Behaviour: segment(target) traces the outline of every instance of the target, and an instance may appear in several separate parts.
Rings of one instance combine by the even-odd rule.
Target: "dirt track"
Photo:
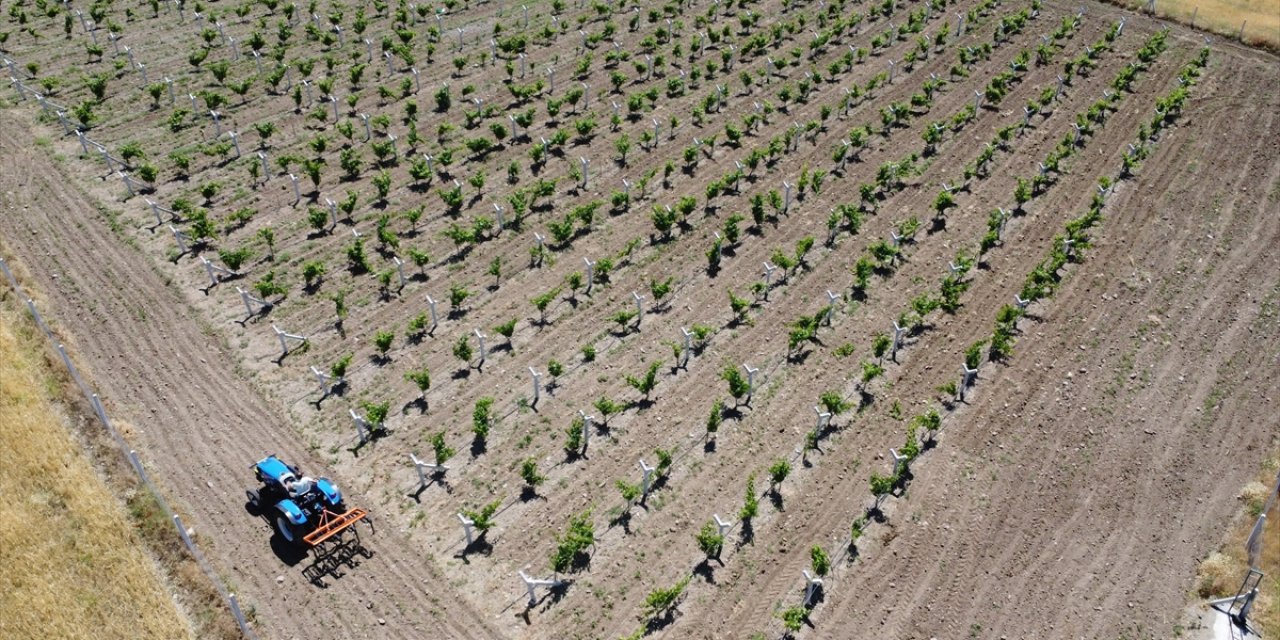
[[[439,574],[433,564],[387,526],[364,539],[375,555],[321,589],[310,585],[295,554],[287,551],[273,552],[270,526],[246,512],[244,491],[254,480],[248,466],[262,455],[275,452],[314,474],[328,473],[298,442],[289,422],[265,403],[257,389],[233,372],[238,368],[217,335],[187,305],[156,268],[155,263],[113,232],[101,210],[45,151],[25,143],[32,114],[22,111],[0,110],[0,148],[8,160],[0,181],[0,236],[36,279],[29,285],[45,297],[44,311],[95,381],[109,413],[135,427],[126,436],[139,446],[141,457],[174,499],[218,568],[256,614],[267,638],[422,637],[426,632],[456,638],[493,638],[486,621],[439,585],[427,582]],[[350,504],[366,503],[363,495],[347,492]]]

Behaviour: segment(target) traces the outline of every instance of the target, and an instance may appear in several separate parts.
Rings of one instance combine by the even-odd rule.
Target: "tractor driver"
[[[288,485],[291,497],[296,498],[308,494],[314,486],[315,480],[305,475],[304,476]]]

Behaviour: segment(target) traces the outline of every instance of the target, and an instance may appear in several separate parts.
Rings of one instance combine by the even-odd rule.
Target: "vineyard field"
[[[443,6],[338,2],[102,3],[78,9],[31,0],[8,6],[0,44],[15,84],[0,95],[0,254],[24,266],[25,284],[114,411],[135,428],[125,435],[184,516],[261,637],[689,638],[986,638],[1171,637],[1187,628],[1199,561],[1219,547],[1240,507],[1236,497],[1280,447],[1275,370],[1280,358],[1280,59],[1106,3],[1044,0],[577,2],[448,1]],[[322,573],[244,508],[252,462],[272,452],[332,478],[377,521],[367,557]],[[561,581],[530,602],[519,574]],[[410,456],[448,468],[420,476]]]

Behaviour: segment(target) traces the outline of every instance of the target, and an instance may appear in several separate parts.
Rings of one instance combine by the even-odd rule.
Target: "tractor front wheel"
[[[249,506],[252,510],[256,511],[260,508],[261,504],[259,493],[257,490],[246,490],[247,502]]]

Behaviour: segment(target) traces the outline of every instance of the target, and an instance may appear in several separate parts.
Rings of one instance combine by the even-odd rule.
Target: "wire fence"
[[[0,258],[0,270],[19,300],[23,301],[34,322],[48,340],[65,366],[71,378],[92,408],[102,426],[115,443],[138,477],[154,497],[160,508],[173,523],[178,535],[191,555],[227,604],[243,636],[250,640],[256,640],[256,636],[249,625],[235,593],[229,591],[187,531],[180,516],[174,511],[151,480],[136,451],[132,450],[110,420],[97,393],[86,383],[73,363],[64,346],[42,317],[33,300],[25,294],[6,262]]]

